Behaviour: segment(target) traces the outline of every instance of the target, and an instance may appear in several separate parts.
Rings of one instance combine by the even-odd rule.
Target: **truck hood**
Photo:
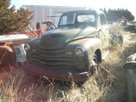
[[[95,33],[96,29],[95,27],[86,27],[82,28],[64,28],[58,29],[60,28],[52,30],[47,32],[42,36],[40,45],[44,47],[47,49],[52,49],[61,48],[63,47],[68,43],[73,40],[87,36],[87,35],[94,36],[94,31]]]

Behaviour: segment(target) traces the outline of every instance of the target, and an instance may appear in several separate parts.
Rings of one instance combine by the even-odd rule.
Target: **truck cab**
[[[99,38],[104,41],[102,41],[102,46],[103,48],[107,48],[109,45],[109,26],[107,24],[106,18],[103,12],[101,11],[95,11],[85,10],[83,11],[79,11],[75,12],[73,11],[64,13],[61,17],[58,25],[59,28],[73,27],[75,28],[82,27],[86,29],[86,28],[90,27],[95,29],[95,31],[98,31],[98,34],[96,34],[98,38]],[[85,34],[81,35],[84,36],[85,36]]]

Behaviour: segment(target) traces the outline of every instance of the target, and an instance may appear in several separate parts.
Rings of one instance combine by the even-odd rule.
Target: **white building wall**
[[[34,27],[35,27],[36,23],[39,21],[52,20],[55,24],[56,26],[58,23],[58,21],[60,16],[63,12],[75,10],[82,10],[86,8],[82,7],[70,7],[56,6],[46,6],[32,5],[24,5],[24,7],[29,9],[29,10],[33,12],[32,14],[33,16],[32,22],[31,26]]]

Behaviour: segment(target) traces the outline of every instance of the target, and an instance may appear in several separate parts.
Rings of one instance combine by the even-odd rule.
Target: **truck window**
[[[73,13],[69,14],[66,14],[61,17],[60,21],[59,26],[62,26],[73,25],[75,20],[75,14]]]
[[[100,19],[101,25],[105,25],[106,24],[106,20],[104,14],[100,14]]]
[[[79,15],[77,19],[78,19],[78,22],[95,22],[95,16],[93,15]]]
[[[79,14],[77,17],[77,21],[80,25],[81,24],[85,23],[92,26],[95,26],[96,22],[96,18],[94,14]]]

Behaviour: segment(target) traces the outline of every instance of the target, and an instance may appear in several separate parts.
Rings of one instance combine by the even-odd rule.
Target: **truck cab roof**
[[[61,15],[65,14],[72,13],[90,13],[88,12],[99,14],[105,14],[100,10],[76,10],[72,11],[65,12]]]

